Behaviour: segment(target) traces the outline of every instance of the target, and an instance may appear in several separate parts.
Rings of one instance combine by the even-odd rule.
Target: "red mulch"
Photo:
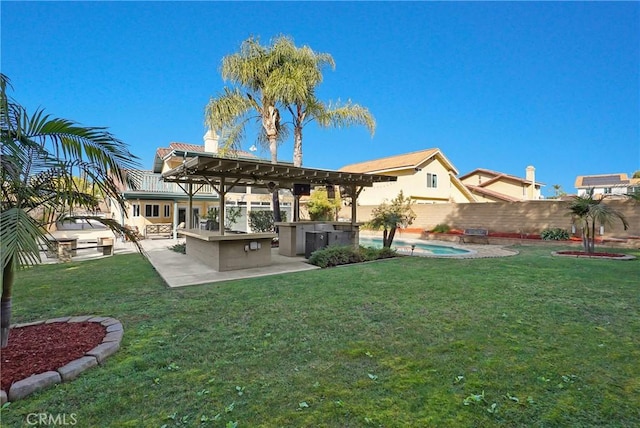
[[[11,329],[7,348],[0,349],[0,362],[1,366],[0,381],[1,389],[8,392],[10,386],[15,382],[26,378],[32,375],[55,370],[80,357],[101,343],[106,334],[106,328],[98,323],[88,322],[80,323],[59,323],[43,324]]]
[[[622,257],[626,256],[626,254],[616,253],[596,252],[592,253],[587,253],[583,251],[572,251],[569,250],[565,251],[560,251],[556,252],[559,254],[566,255],[585,256],[594,257]]]
[[[489,232],[489,237],[511,238],[520,239],[535,239],[539,240],[541,238],[539,234],[522,234],[518,233],[498,232]],[[463,235],[465,230],[456,229],[451,229],[445,234],[458,235]],[[434,233],[433,231],[429,233]]]
[[[515,233],[495,232],[490,232],[489,237],[511,238],[520,239],[531,239],[540,240],[541,238],[539,234],[525,234]]]

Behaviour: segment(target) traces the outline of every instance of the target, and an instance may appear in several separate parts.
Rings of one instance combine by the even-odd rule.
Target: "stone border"
[[[596,256],[584,254],[561,254],[555,251],[551,252],[552,256],[562,257],[577,258],[597,259],[610,260],[626,261],[630,260],[634,260],[637,258],[632,255],[627,255],[615,257],[603,256]]]
[[[80,375],[84,371],[103,363],[105,359],[115,353],[119,348],[124,332],[122,324],[119,320],[109,317],[87,316],[76,316],[72,317],[65,317],[13,325],[11,329],[51,323],[69,323],[90,322],[99,323],[106,328],[106,334],[101,343],[87,352],[81,357],[53,371],[36,374],[16,382],[11,385],[8,392],[0,389],[0,405],[8,401],[12,402],[23,398],[35,392],[46,388],[58,383],[71,381]]]

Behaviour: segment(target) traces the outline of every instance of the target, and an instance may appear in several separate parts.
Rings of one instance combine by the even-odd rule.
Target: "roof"
[[[271,163],[267,161],[219,157],[212,154],[204,153],[186,161],[177,167],[162,174],[163,181],[169,182],[207,184],[214,184],[219,185],[223,180],[225,185],[248,185],[256,187],[270,187],[275,184],[282,188],[291,187],[295,184],[355,186],[371,187],[376,182],[389,182],[396,181],[398,177],[363,173],[359,173],[296,167],[287,163]]]
[[[468,185],[467,183],[466,187],[473,193],[477,193],[477,194],[508,202],[516,202],[521,201],[521,199],[514,197],[498,192],[494,191],[478,186]]]
[[[434,156],[438,156],[446,167],[450,170],[457,172],[453,166],[437,147],[424,150],[387,157],[372,160],[348,165],[340,168],[340,171],[344,171],[360,173],[380,173],[412,168],[416,168]]]
[[[482,168],[478,168],[460,177],[459,177],[461,181],[471,176],[482,173],[489,176],[493,178],[481,183],[476,187],[483,187],[502,179],[506,179],[514,181],[525,184],[532,184],[530,180],[524,179],[513,175],[491,170]],[[544,183],[536,181],[534,185],[543,187]]]
[[[575,186],[577,188],[602,187],[607,186],[622,186],[636,182],[640,183],[640,180],[633,179],[629,179],[626,173],[620,173],[616,174],[589,175],[581,176],[576,177]]]
[[[188,157],[192,157],[201,153],[206,153],[204,145],[197,145],[179,142],[170,142],[169,147],[159,148],[156,151],[154,162],[153,172],[161,172],[164,160],[170,155],[177,152]],[[229,157],[236,158],[236,157],[240,158],[257,159],[257,156],[250,152],[239,150],[229,150]]]

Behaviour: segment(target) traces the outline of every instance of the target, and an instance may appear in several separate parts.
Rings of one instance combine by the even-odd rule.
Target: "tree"
[[[375,129],[375,119],[366,108],[348,101],[344,104],[339,101],[326,104],[316,99],[316,88],[322,81],[322,67],[329,66],[335,70],[335,62],[331,55],[326,53],[317,53],[307,46],[297,48],[291,39],[284,37],[279,40],[284,52],[287,56],[284,67],[280,70],[282,77],[282,87],[279,97],[291,114],[294,133],[294,143],[293,164],[297,167],[302,167],[302,152],[303,128],[309,123],[315,121],[320,127],[334,127],[338,128],[356,125],[365,125],[373,136]]]
[[[573,221],[578,221],[582,230],[582,238],[584,251],[592,254],[595,250],[595,239],[596,223],[603,225],[611,224],[615,218],[619,219],[622,223],[625,230],[628,228],[628,224],[624,216],[614,209],[604,203],[605,198],[594,198],[594,189],[590,189],[583,195],[574,197],[568,207],[569,213],[572,217]]]
[[[411,207],[411,202],[410,198],[405,198],[401,190],[397,197],[392,200],[390,204],[384,202],[372,210],[372,219],[368,222],[367,226],[376,230],[383,229],[383,247],[390,248],[394,238],[397,227],[405,227],[411,224],[416,217],[416,215]]]
[[[11,317],[12,293],[17,270],[22,267],[40,263],[40,250],[43,245],[51,245],[47,228],[72,208],[83,208],[89,211],[98,205],[98,194],[108,197],[124,209],[124,202],[119,191],[118,183],[127,183],[134,189],[135,184],[124,171],[138,167],[137,157],[130,153],[125,144],[101,127],[83,127],[69,120],[52,117],[39,108],[32,116],[22,106],[7,95],[7,89],[10,85],[9,79],[0,73],[0,125],[1,131],[0,186],[2,193],[0,204],[0,249],[2,264],[2,292],[0,308],[1,347],[7,347]],[[97,220],[117,233],[124,234],[136,243],[136,236],[113,220],[87,215],[72,217]],[[91,186],[80,184],[91,182]]]
[[[244,138],[246,125],[253,121],[259,123],[258,142],[268,146],[272,163],[277,163],[277,145],[285,136],[280,122],[281,91],[284,86],[282,69],[289,54],[289,47],[285,37],[276,38],[270,46],[262,46],[256,38],[251,37],[241,44],[240,52],[224,57],[222,61],[221,72],[223,79],[231,81],[234,87],[230,88],[225,87],[221,95],[210,100],[206,108],[205,122],[211,129],[226,133],[221,150],[223,152],[231,148],[237,149]],[[278,191],[277,186],[273,191],[273,205],[276,221],[280,221],[280,215]]]
[[[316,188],[311,194],[310,198],[307,203],[307,210],[312,221],[328,221],[335,220],[336,215],[336,211],[340,209],[341,205],[341,201],[339,197],[329,199],[327,191],[325,188]]]
[[[632,178],[640,178],[640,170],[638,170],[633,173]]]
[[[566,193],[562,188],[562,186],[558,184],[553,184],[552,187],[554,191],[554,197],[556,198],[567,195],[566,194]]]

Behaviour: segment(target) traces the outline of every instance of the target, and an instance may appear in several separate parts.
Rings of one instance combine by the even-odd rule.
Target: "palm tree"
[[[565,194],[567,193],[563,190],[561,185],[559,184],[553,184],[552,187],[554,191],[554,197],[557,198],[567,195]]]
[[[226,130],[226,137],[221,148],[222,153],[231,148],[237,149],[244,137],[246,125],[253,121],[259,123],[258,141],[269,148],[272,163],[277,163],[277,146],[285,136],[280,120],[281,94],[284,76],[282,70],[289,55],[289,45],[286,37],[277,37],[268,48],[259,44],[259,40],[252,37],[242,42],[240,52],[224,57],[222,61],[221,73],[224,80],[229,80],[236,86],[231,88],[224,87],[222,95],[210,100],[206,108],[205,123],[212,129],[221,131]],[[280,222],[280,216],[278,192],[277,188],[273,192],[274,218]]]
[[[93,209],[99,202],[97,195],[107,196],[124,208],[124,201],[120,195],[117,183],[125,183],[136,187],[124,171],[138,167],[137,157],[130,153],[125,144],[107,132],[105,128],[80,126],[69,120],[51,117],[39,109],[31,116],[23,107],[7,95],[9,79],[0,73],[0,126],[1,130],[0,185],[2,196],[0,203],[0,227],[2,271],[2,291],[0,309],[1,347],[7,346],[11,316],[12,294],[17,268],[40,263],[40,249],[50,241],[48,227],[68,210],[75,208]],[[136,238],[114,220],[90,216],[77,216],[73,218],[95,219],[117,233],[125,234],[136,243]],[[79,185],[78,176],[92,184],[91,188]]]
[[[294,143],[293,164],[297,167],[302,166],[302,151],[303,129],[308,123],[315,121],[320,127],[334,127],[338,128],[356,125],[365,125],[373,136],[375,130],[375,119],[366,108],[348,101],[344,103],[338,102],[325,104],[316,98],[316,87],[323,81],[322,68],[328,66],[335,70],[335,61],[329,53],[317,53],[307,46],[297,48],[292,40],[288,38],[281,38],[280,42],[286,66],[278,70],[281,76],[279,97],[291,114],[294,133]]]
[[[616,217],[621,221],[625,230],[628,228],[628,223],[622,214],[604,203],[604,198],[594,198],[594,189],[589,189],[584,195],[575,196],[572,200],[567,209],[574,220],[579,222],[582,230],[582,236],[583,246],[585,253],[593,253],[595,250],[595,239],[596,223],[603,225],[610,224]]]

